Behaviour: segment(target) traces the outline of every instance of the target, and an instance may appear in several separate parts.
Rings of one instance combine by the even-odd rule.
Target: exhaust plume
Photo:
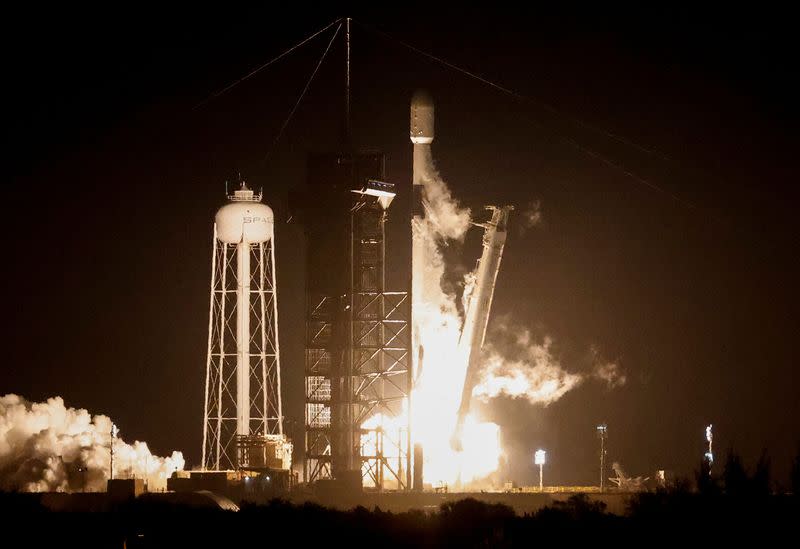
[[[104,491],[109,474],[112,420],[104,415],[91,415],[87,410],[67,407],[61,397],[51,397],[46,402],[32,403],[14,393],[0,397],[0,489],[30,492],[59,491]],[[153,456],[146,443],[138,441],[129,444],[118,438],[114,438],[114,478],[144,478],[150,490],[166,488],[166,480],[174,471],[183,469],[185,463],[182,453],[175,451],[168,457]]]
[[[416,159],[415,168],[423,188],[424,217],[414,217],[412,228],[415,272],[414,302],[414,355],[420,357],[413,395],[413,427],[416,440],[424,445],[425,477],[434,485],[438,483],[467,485],[488,476],[498,468],[501,453],[498,426],[493,423],[480,422],[473,415],[466,418],[463,431],[463,452],[454,452],[449,441],[455,427],[468,358],[459,346],[459,337],[463,321],[456,293],[450,290],[446,278],[446,266],[442,251],[449,243],[462,241],[470,225],[470,210],[460,206],[435,168],[429,146],[415,148]],[[474,285],[474,272],[466,277],[467,287]]]
[[[566,393],[580,384],[584,378],[580,374],[567,372],[553,355],[551,351],[552,340],[547,336],[541,344],[530,342],[530,333],[525,329],[517,339],[518,358],[510,360],[500,353],[493,344],[488,343],[485,348],[485,360],[482,378],[473,391],[473,395],[484,401],[503,395],[515,398],[525,398],[532,404],[540,404],[546,406],[558,400]]]
[[[468,208],[462,208],[457,200],[453,198],[450,190],[439,174],[434,164],[429,148],[425,148],[424,153],[423,164],[424,168],[421,175],[424,187],[424,198],[425,216],[423,220],[428,227],[428,234],[440,242],[445,243],[449,240],[462,241],[470,225],[471,213]]]
[[[609,389],[613,389],[625,385],[627,379],[625,375],[621,372],[619,366],[615,363],[609,362],[596,365],[593,374],[595,378],[606,382]]]
[[[493,398],[504,396],[515,398],[526,398],[531,404],[546,406],[558,400],[571,390],[577,387],[588,377],[604,381],[610,390],[624,385],[627,379],[616,363],[603,361],[596,347],[591,347],[592,370],[588,375],[577,372],[568,372],[552,352],[552,338],[546,335],[540,344],[534,341],[529,330],[516,330],[509,327],[507,318],[497,322],[493,335],[493,341],[486,344],[484,348],[484,361],[481,379],[473,391],[473,395],[485,402]],[[498,350],[502,346],[504,353]]]

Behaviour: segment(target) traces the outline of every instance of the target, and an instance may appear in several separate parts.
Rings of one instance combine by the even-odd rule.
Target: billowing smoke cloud
[[[501,354],[493,344],[487,344],[484,348],[484,360],[482,378],[473,391],[473,396],[486,400],[502,395],[517,398],[525,398],[533,404],[548,405],[558,400],[565,394],[582,382],[583,378],[580,374],[567,372],[553,355],[551,351],[552,340],[546,337],[542,343],[532,342],[529,330],[521,330],[516,339],[516,359],[508,359],[505,354]]]
[[[529,202],[526,208],[520,212],[521,226],[525,229],[529,229],[539,225],[542,221],[542,215],[541,204],[539,200],[536,200]]]
[[[422,221],[426,225],[425,234],[445,244],[447,240],[462,240],[470,224],[471,218],[470,209],[461,207],[457,200],[453,198],[450,190],[437,171],[429,148],[425,148],[422,175],[422,180],[424,187],[424,196],[425,216]]]
[[[87,410],[66,407],[61,397],[53,397],[44,402],[32,403],[17,395],[9,394],[0,397],[0,489],[31,492],[50,491],[104,491],[110,468],[111,419],[103,415],[91,415]],[[181,452],[173,452],[171,456],[164,458],[152,455],[146,443],[137,441],[130,445],[117,437],[114,442],[114,478],[134,477],[146,479],[150,490],[164,488],[168,477],[173,471],[183,469],[185,462]]]
[[[600,380],[605,381],[610,389],[616,388],[625,385],[627,378],[621,371],[617,363],[611,362],[607,362],[596,365],[593,372],[594,377]]]
[[[568,372],[552,352],[552,338],[546,337],[540,342],[535,342],[529,330],[511,327],[509,319],[501,317],[496,323],[492,333],[492,341],[484,345],[482,375],[480,381],[473,391],[473,395],[484,401],[501,396],[526,399],[532,404],[546,406],[558,400],[571,390],[577,387],[589,376],[606,382],[609,388],[614,388],[625,384],[626,379],[616,363],[602,361],[596,346],[590,349],[593,363],[591,373],[587,375],[579,372]]]

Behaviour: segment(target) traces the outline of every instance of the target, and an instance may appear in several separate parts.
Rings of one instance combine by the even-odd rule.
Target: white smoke
[[[553,355],[551,351],[552,340],[546,337],[541,344],[531,342],[530,331],[524,330],[519,333],[516,342],[518,348],[517,359],[509,360],[491,344],[484,346],[484,359],[481,380],[474,388],[473,395],[485,401],[502,395],[517,398],[526,398],[531,404],[540,404],[546,406],[558,400],[565,394],[583,381],[583,375],[567,372]]]
[[[474,292],[477,281],[477,273],[474,271],[467,273],[464,277],[464,289],[462,295],[462,310],[466,312],[468,308],[469,302],[473,292]]]
[[[470,209],[461,207],[457,200],[453,198],[451,192],[435,167],[431,153],[427,146],[424,150],[424,162],[421,177],[424,188],[424,198],[425,216],[422,220],[426,226],[427,235],[445,243],[449,240],[463,240],[472,219]]]
[[[66,407],[61,397],[53,397],[44,402],[32,403],[14,393],[0,397],[0,489],[30,492],[57,491],[104,491],[110,469],[111,419],[103,415],[91,415],[87,410]],[[163,489],[166,485],[166,480],[174,471],[183,469],[185,463],[182,453],[174,451],[171,456],[164,458],[152,455],[146,443],[137,441],[130,445],[118,437],[113,440],[114,454],[114,478],[142,478],[147,480],[149,489]]]
[[[621,371],[619,365],[613,362],[606,362],[608,363],[597,364],[593,372],[594,377],[603,381],[605,381],[610,389],[616,388],[625,385],[627,378]]]
[[[529,330],[510,327],[511,319],[501,317],[495,324],[492,334],[493,342],[488,342],[484,347],[481,379],[472,392],[474,396],[486,401],[501,396],[526,399],[532,404],[547,406],[563,397],[566,393],[580,385],[589,377],[603,381],[612,389],[624,385],[627,380],[617,363],[603,361],[596,347],[591,347],[592,368],[589,374],[567,371],[552,351],[552,338],[544,337],[541,343],[535,342]]]
[[[540,224],[543,218],[542,215],[541,204],[539,200],[535,200],[528,203],[526,209],[521,212],[521,226],[523,230],[532,228]]]

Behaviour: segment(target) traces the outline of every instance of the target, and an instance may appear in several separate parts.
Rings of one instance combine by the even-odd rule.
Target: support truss
[[[354,191],[351,204],[349,237],[342,252],[348,253],[349,289],[340,295],[309,293],[306,328],[305,480],[309,482],[360,474],[363,486],[378,489],[410,489],[411,470],[409,415],[410,397],[410,301],[407,292],[389,292],[385,290],[385,233],[386,209],[394,196],[393,186],[371,180],[367,186]]]
[[[240,286],[237,270],[237,249],[249,254],[250,273],[249,290],[247,297],[250,331],[248,344],[249,396],[249,423],[248,435],[258,435],[265,439],[282,438],[283,432],[280,393],[280,372],[277,315],[277,295],[275,283],[274,240],[270,239],[263,243],[245,244],[226,244],[218,239],[215,226],[210,304],[208,350],[206,372],[204,427],[202,465],[203,469],[235,469],[244,465],[237,449],[237,421],[237,290]]]

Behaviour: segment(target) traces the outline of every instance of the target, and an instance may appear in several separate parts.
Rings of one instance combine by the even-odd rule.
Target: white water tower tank
[[[270,207],[260,202],[260,196],[255,196],[253,191],[243,186],[240,190],[235,191],[230,197],[230,202],[219,209],[215,218],[218,239],[228,244],[251,243],[260,243],[265,242],[273,238],[274,230],[274,214]]]

